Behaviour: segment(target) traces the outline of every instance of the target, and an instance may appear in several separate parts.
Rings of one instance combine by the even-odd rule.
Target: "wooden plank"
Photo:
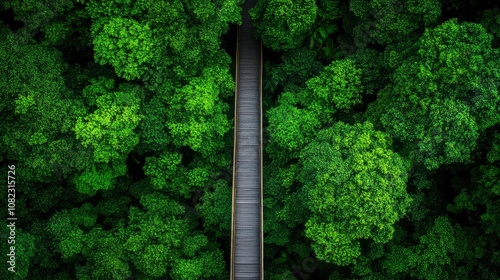
[[[235,139],[237,139],[234,166],[235,179],[234,186],[236,193],[234,197],[234,230],[232,238],[234,247],[231,260],[231,279],[262,279],[262,241],[261,184],[260,131],[261,127],[260,106],[261,102],[260,91],[260,50],[259,44],[253,37],[254,30],[251,18],[248,13],[249,9],[255,5],[256,0],[246,0],[243,5],[243,24],[239,29],[238,73],[236,106],[238,114],[235,118]]]

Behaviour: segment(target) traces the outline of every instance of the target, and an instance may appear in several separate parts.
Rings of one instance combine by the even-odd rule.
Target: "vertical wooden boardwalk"
[[[262,69],[261,45],[253,36],[254,29],[248,10],[254,6],[256,0],[246,0],[243,6],[243,19],[238,31],[235,109],[235,143],[233,159],[233,199],[232,230],[231,263],[231,279],[263,279],[263,246],[262,213],[262,125],[261,77]]]

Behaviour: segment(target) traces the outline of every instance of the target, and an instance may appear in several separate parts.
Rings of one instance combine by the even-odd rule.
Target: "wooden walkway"
[[[235,114],[235,139],[233,161],[233,198],[231,260],[231,279],[263,279],[263,246],[262,213],[262,125],[261,77],[262,69],[261,44],[255,39],[253,34],[254,30],[248,10],[255,5],[255,0],[246,0],[243,6],[243,22],[238,31],[236,71]]]

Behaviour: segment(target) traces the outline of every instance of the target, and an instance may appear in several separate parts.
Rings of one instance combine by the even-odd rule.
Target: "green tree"
[[[391,151],[391,140],[388,135],[373,129],[373,125],[369,123],[350,125],[339,122],[332,127],[319,132],[317,137],[301,152],[300,158],[303,166],[299,178],[303,185],[303,200],[312,213],[305,225],[306,236],[313,241],[311,245],[319,259],[340,265],[354,264],[361,253],[360,239],[370,239],[378,243],[384,243],[390,240],[394,231],[393,224],[400,219],[405,212],[411,200],[406,192],[406,184],[408,167],[400,156]]]
[[[430,27],[435,24],[441,15],[441,4],[439,0],[427,0],[423,1],[403,0],[399,1],[385,0],[373,0],[369,1],[357,0],[349,2],[349,9],[357,17],[355,26],[352,32],[357,47],[365,47],[369,43],[377,43],[382,45],[386,45],[403,39],[413,32],[417,32],[422,27]]]
[[[256,6],[252,8],[249,12],[256,26],[257,32],[262,39],[263,44],[275,50],[287,50],[299,47],[310,33],[316,20],[317,8],[315,1],[309,0],[292,1],[290,0],[265,0],[257,2]]]
[[[86,194],[93,195],[100,189],[108,190],[114,188],[114,179],[126,173],[125,161],[128,154],[139,142],[139,136],[135,131],[142,117],[138,113],[141,100],[141,91],[138,86],[127,84],[121,84],[117,89],[113,89],[113,81],[101,78],[94,81],[83,90],[83,96],[87,99],[89,104],[96,108],[94,112],[84,117],[79,117],[73,129],[77,139],[81,141],[82,145],[92,151],[94,160],[85,167],[81,168],[82,172],[72,180],[79,191]]]
[[[273,92],[276,90],[279,85],[283,86],[283,92],[295,92],[304,87],[306,81],[320,73],[323,68],[322,64],[316,58],[315,51],[304,48],[299,49],[295,49],[284,53],[281,58],[282,62],[278,65],[266,64],[267,69],[266,69],[269,74],[264,76],[263,87],[267,90]]]
[[[3,29],[0,40],[0,59],[4,62],[0,68],[0,90],[5,98],[0,103],[1,115],[5,121],[0,126],[3,131],[1,138],[2,144],[5,148],[9,159],[19,161],[19,166],[24,172],[24,178],[34,181],[43,182],[56,182],[60,178],[69,177],[75,170],[78,158],[83,161],[86,157],[86,152],[81,149],[75,139],[71,130],[78,117],[86,115],[86,109],[83,103],[75,97],[65,84],[63,74],[68,65],[63,62],[61,53],[54,48],[37,44],[21,30],[15,34]]]
[[[496,50],[491,48],[491,37],[480,25],[472,23],[459,23],[455,20],[450,20],[433,29],[428,29],[417,44],[418,53],[405,60],[392,77],[393,84],[389,85],[379,93],[379,99],[368,110],[368,118],[375,121],[380,120],[384,129],[403,144],[412,158],[418,163],[422,163],[429,169],[437,169],[440,165],[469,161],[471,153],[476,147],[476,142],[481,131],[499,122],[498,106],[500,99],[497,86],[498,80]]]
[[[113,66],[118,76],[131,80],[136,78],[140,78],[147,69],[145,65],[153,58],[152,50],[154,43],[152,37],[152,32],[148,24],[142,24],[132,19],[122,18],[113,18],[104,25],[102,30],[93,30],[94,41],[93,41],[96,61],[102,65],[108,63]]]
[[[383,263],[383,267],[387,270],[389,274],[395,276],[399,273],[406,273],[418,279],[450,279],[446,267],[451,263],[451,255],[455,249],[455,230],[448,218],[442,216],[437,218],[432,226],[428,230],[426,234],[419,237],[419,244],[415,246],[405,247],[398,245],[391,246],[386,259]]]
[[[63,259],[68,259],[81,252],[83,245],[83,237],[84,233],[82,229],[80,229],[73,219],[72,215],[68,211],[64,210],[63,211],[55,213],[50,219],[48,223],[48,230],[56,241],[56,246],[57,250],[61,255]]]
[[[132,274],[126,249],[124,246],[124,229],[119,227],[115,228],[114,233],[108,231],[104,231],[99,227],[95,227],[83,237],[82,253],[86,258],[85,266],[79,265],[75,265],[77,279],[117,279],[126,279],[133,275]]]
[[[187,168],[182,165],[182,156],[179,152],[171,153],[164,152],[158,157],[147,157],[144,169],[145,174],[151,178],[151,184],[155,189],[164,190],[175,195],[176,196],[181,195],[185,197],[189,197],[192,191],[192,188],[186,179]]]
[[[331,122],[334,114],[339,111],[345,112],[354,106],[361,103],[361,95],[364,89],[361,83],[361,77],[362,71],[358,69],[354,61],[350,59],[333,61],[330,65],[326,66],[320,74],[310,79],[306,83],[306,89],[299,94],[299,98],[302,104],[319,118],[323,124]]]
[[[223,148],[224,143],[223,138],[226,133],[230,130],[230,124],[226,113],[229,109],[228,104],[220,100],[227,96],[234,88],[234,83],[231,79],[228,70],[220,67],[203,68],[203,75],[199,77],[195,77],[186,85],[177,89],[168,96],[162,96],[168,104],[167,119],[166,125],[170,132],[173,142],[177,147],[188,146],[193,150],[200,153],[207,158],[211,156],[215,158],[215,152]]]
[[[203,279],[214,277],[222,277],[224,266],[221,252],[212,244],[208,240],[206,236],[196,231],[186,219],[181,218],[186,211],[180,204],[159,193],[152,193],[141,198],[141,203],[145,208],[144,212],[135,207],[131,207],[129,213],[129,225],[127,229],[127,240],[124,246],[131,254],[132,261],[136,267],[145,274],[151,277],[159,277],[168,275],[174,279],[190,279],[194,276]]]
[[[124,84],[119,86],[118,91],[110,91],[93,93],[98,96],[95,101],[97,108],[93,113],[83,118],[81,116],[77,121],[74,128],[77,139],[80,139],[83,146],[87,147],[91,145],[93,149],[95,161],[107,163],[114,159],[118,159],[127,154],[139,143],[139,137],[134,131],[138,124],[142,116],[138,114],[140,103],[140,89],[135,86]],[[92,85],[92,90],[101,90],[103,89]],[[86,94],[91,96],[91,93]]]
[[[362,71],[358,69],[354,61],[350,59],[334,61],[326,67],[317,76],[313,77],[306,81],[306,87],[295,93],[288,92],[282,93],[278,100],[278,106],[270,109],[267,114],[269,121],[269,133],[271,137],[270,142],[271,148],[276,145],[289,151],[297,152],[307,144],[320,127],[331,123],[338,112],[346,112],[354,106],[360,103],[363,90],[361,82],[361,77]]]
[[[231,223],[232,189],[224,180],[218,180],[210,190],[206,190],[202,197],[200,199],[200,203],[196,205],[195,209],[198,211],[204,223],[204,228],[208,231],[215,232],[216,237],[229,237],[230,235]]]
[[[315,114],[306,109],[301,109],[297,108],[297,98],[290,93],[283,93],[279,100],[279,105],[269,110],[267,114],[269,119],[269,127],[268,127],[271,138],[269,145],[273,145],[274,144],[289,151],[293,151],[298,152],[302,147],[308,143],[316,130],[320,127],[320,122]]]
[[[198,75],[206,65],[220,64],[220,56],[227,56],[220,49],[220,36],[228,30],[230,23],[238,23],[241,19],[240,8],[235,1],[229,0],[217,2],[179,1],[160,2],[151,0],[141,1],[95,1],[91,0],[86,3],[86,9],[92,21],[93,36],[97,47],[104,61],[112,64],[119,75],[123,73],[130,79],[142,76],[153,87],[158,91],[171,79],[184,82],[186,78]],[[149,68],[145,74],[145,67]],[[104,30],[106,24],[108,30]]]
[[[47,1],[25,0],[18,1],[14,0],[2,1],[2,3],[4,8],[12,8],[15,14],[16,19],[24,22],[26,26],[30,31],[45,27],[47,25],[51,24],[58,16],[62,16],[66,12],[74,7],[74,1],[59,0],[53,1]]]
[[[6,254],[1,258],[6,264],[4,275],[10,275],[12,279],[30,279],[28,276],[29,272],[35,264],[34,263],[34,257],[36,249],[35,237],[24,229],[19,227],[19,223],[16,222],[15,229],[15,239],[7,239],[11,232],[9,227],[4,226],[1,232],[5,239],[4,243],[0,247]],[[15,262],[13,266],[9,263],[10,259],[11,247],[15,247]],[[7,240],[13,243],[8,243]],[[11,271],[11,266],[14,271]]]

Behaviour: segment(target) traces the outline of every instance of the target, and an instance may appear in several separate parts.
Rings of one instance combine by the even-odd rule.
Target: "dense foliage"
[[[230,72],[231,58],[222,45],[222,36],[241,21],[241,10],[236,1],[94,1],[43,1],[1,1],[0,44],[0,90],[2,94],[1,111],[0,160],[5,164],[15,164],[17,172],[17,271],[13,279],[103,279],[228,279],[229,269],[226,257],[230,242],[231,190],[230,185],[232,133],[231,97],[234,90],[234,79]]]
[[[493,1],[455,0],[258,0],[251,12],[257,36],[264,44],[265,163],[264,182],[265,278],[270,279],[500,279],[500,5]],[[16,273],[12,279],[143,279],[228,279],[231,223],[231,176],[234,75],[234,28],[241,23],[241,1],[155,0],[0,0],[0,162],[16,166]],[[2,252],[9,250],[2,240]]]
[[[302,1],[306,11],[288,1],[260,0],[251,13],[263,43],[267,48],[264,86],[267,109],[267,159],[265,165],[264,207],[266,276],[271,279],[334,279],[496,279],[500,277],[499,239],[498,230],[499,172],[498,141],[500,133],[500,64],[498,21],[500,10],[493,1],[400,0],[396,1]]]

